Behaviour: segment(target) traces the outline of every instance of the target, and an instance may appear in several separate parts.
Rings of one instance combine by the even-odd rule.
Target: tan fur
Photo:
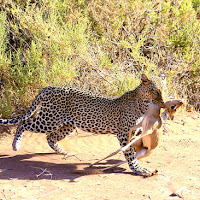
[[[162,134],[162,132],[160,128],[162,125],[162,121],[160,115],[160,110],[161,108],[165,108],[164,114],[166,115],[166,119],[173,119],[177,108],[181,106],[184,103],[180,100],[170,100],[163,104],[158,105],[155,103],[151,103],[149,106],[148,110],[145,114],[143,119],[139,124],[135,126],[130,129],[129,134],[128,143],[130,143],[131,136],[133,131],[135,131],[139,128],[142,128],[142,132],[141,136],[145,134],[147,136],[145,136],[133,143],[133,146],[136,152],[136,157],[139,159],[143,158],[149,155],[152,151],[152,150],[156,148],[161,140]]]
[[[98,163],[103,160],[112,156],[116,154],[120,151],[126,151],[131,145],[135,148],[136,156],[139,160],[140,159],[149,155],[152,151],[154,149],[157,147],[161,139],[162,135],[161,127],[162,125],[162,121],[160,116],[160,112],[161,108],[165,108],[165,110],[162,115],[165,120],[168,119],[173,119],[176,111],[183,103],[181,100],[170,100],[165,103],[161,104],[159,104],[156,102],[151,103],[141,122],[130,129],[129,134],[128,141],[127,145],[121,148],[104,158],[99,160],[96,162],[90,165],[91,166]],[[132,131],[136,131],[136,135],[137,135],[137,131],[138,129],[142,129],[142,131],[141,135],[135,137],[131,142]],[[102,169],[102,171],[112,168],[113,166]],[[113,165],[117,166],[121,164],[127,162],[125,161],[118,164]],[[156,170],[155,174],[158,171]]]

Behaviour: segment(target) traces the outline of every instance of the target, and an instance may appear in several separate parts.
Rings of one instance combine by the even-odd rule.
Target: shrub
[[[199,110],[199,67],[200,63],[199,54],[200,50],[199,31],[199,0],[167,1],[157,1],[143,0],[128,1],[92,0],[88,1],[82,0],[70,1],[54,0],[21,1],[15,0],[10,0],[0,5],[0,43],[0,68],[1,74],[0,109],[3,117],[8,117],[15,111],[15,115],[19,114],[30,104],[38,90],[48,85],[64,85],[68,84],[109,95],[120,95],[139,84],[139,73],[144,72],[149,76],[157,76],[161,73],[166,74],[169,95],[173,94],[177,98],[185,98],[188,103],[193,105]]]

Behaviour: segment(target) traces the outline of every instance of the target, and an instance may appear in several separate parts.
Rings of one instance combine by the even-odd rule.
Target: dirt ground
[[[120,153],[92,168],[89,168],[89,164],[99,158],[103,157],[117,149],[119,145],[116,135],[97,135],[89,133],[84,133],[78,130],[78,136],[76,132],[67,138],[61,141],[61,145],[77,157],[70,157],[64,160],[62,155],[55,154],[48,145],[44,134],[40,134],[25,132],[20,150],[15,153],[12,149],[13,134],[9,134],[5,132],[5,127],[0,127],[0,132],[1,136],[0,141],[0,199],[36,199],[49,200],[53,199],[60,200],[71,200],[75,199],[88,200],[105,200],[124,199],[145,200],[150,199],[154,200],[171,199],[183,199],[190,200],[195,199],[200,200],[200,115],[189,113],[179,113],[174,121],[167,122],[164,126],[164,134],[162,144],[149,156],[139,161],[141,165],[149,168],[158,170],[158,175],[149,178],[133,175],[131,171],[126,163],[118,167],[109,170],[102,174],[88,174],[88,172],[94,169],[99,169],[124,160],[122,153]],[[11,132],[15,131],[14,127]]]

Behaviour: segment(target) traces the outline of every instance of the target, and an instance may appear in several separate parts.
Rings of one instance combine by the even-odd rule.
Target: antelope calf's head
[[[163,121],[164,120],[173,120],[174,118],[174,114],[175,114],[177,109],[181,106],[183,105],[183,101],[181,100],[170,100],[166,102],[165,101],[163,108],[165,108],[165,110],[162,114]]]

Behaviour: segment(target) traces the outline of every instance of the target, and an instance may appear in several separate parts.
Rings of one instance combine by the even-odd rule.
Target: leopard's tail
[[[0,124],[6,124],[10,125],[11,124],[15,124],[19,122],[20,120],[21,122],[20,118],[21,120],[21,116],[18,117],[13,119],[0,119]]]
[[[20,123],[20,122],[28,119],[35,113],[39,106],[42,100],[42,96],[41,94],[42,90],[36,97],[29,109],[22,115],[16,118],[10,119],[0,119],[0,124],[7,124],[7,125]]]

